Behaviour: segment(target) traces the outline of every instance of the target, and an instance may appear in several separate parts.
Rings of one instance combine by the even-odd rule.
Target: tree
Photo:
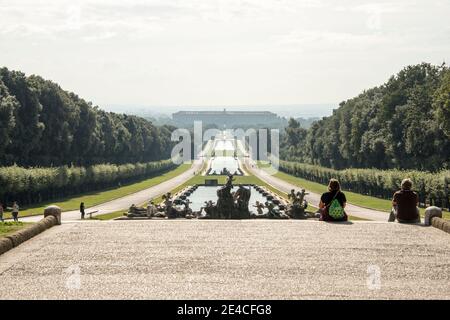
[[[8,90],[0,79],[0,161],[5,161],[4,157],[6,148],[11,144],[12,138],[11,134],[13,129],[15,126],[14,112],[16,108],[18,108],[19,104],[17,100],[13,96],[9,95]]]
[[[159,127],[140,117],[105,112],[82,99],[73,93],[65,91],[57,84],[34,75],[27,78],[23,73],[1,68],[0,76],[0,166],[16,164],[26,166],[93,165],[106,162],[119,164],[151,161],[169,158],[173,144],[170,140],[171,131],[169,126]]]
[[[286,129],[281,154],[283,159],[302,161],[338,169],[351,168],[372,168],[387,169],[391,168],[429,170],[434,171],[450,167],[450,100],[450,70],[444,66],[434,66],[425,63],[404,68],[396,75],[391,77],[384,85],[367,90],[355,97],[341,103],[338,109],[334,110],[332,115],[314,123],[306,133],[305,145],[298,145],[298,123],[291,121]]]
[[[26,77],[23,73],[14,71],[10,72],[5,68],[0,68],[0,78],[8,89],[9,93],[15,97],[19,104],[14,110],[15,126],[11,136],[12,142],[5,151],[10,154],[14,162],[18,162],[22,161],[26,162],[31,161],[32,157],[38,153],[38,148],[41,135],[45,127],[43,123],[39,121],[39,114],[42,109],[34,88],[30,87]]]
[[[433,98],[433,106],[435,114],[435,117],[440,127],[446,135],[448,137],[450,137],[450,76],[450,70],[446,69],[442,78],[442,82],[440,86],[436,91]]]

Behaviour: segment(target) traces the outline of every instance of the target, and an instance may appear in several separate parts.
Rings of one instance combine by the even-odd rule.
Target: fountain
[[[217,191],[218,200],[216,206],[209,202],[205,209],[206,215],[202,218],[223,219],[245,219],[250,218],[249,203],[251,193],[250,189],[241,185],[236,192],[232,193],[234,179],[233,175],[229,175],[226,184]]]

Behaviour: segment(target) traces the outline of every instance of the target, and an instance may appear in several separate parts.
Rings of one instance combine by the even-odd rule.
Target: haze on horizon
[[[191,106],[203,107],[274,106],[275,112],[296,112],[287,109],[298,108],[300,114],[310,114],[304,106],[325,105],[325,111],[371,87],[380,85],[406,65],[424,62],[439,64],[450,59],[449,22],[450,2],[445,0],[398,0],[394,1],[354,0],[335,1],[329,0],[171,0],[131,1],[109,0],[82,1],[64,0],[0,0],[0,65],[55,81],[64,89],[72,91],[106,110],[121,106],[131,110],[151,105],[155,111],[163,112],[165,106],[184,108]]]

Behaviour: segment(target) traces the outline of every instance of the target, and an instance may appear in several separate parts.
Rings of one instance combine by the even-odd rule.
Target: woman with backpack
[[[339,181],[335,179],[330,179],[328,186],[328,192],[322,194],[319,206],[320,210],[320,221],[347,221],[348,219],[347,215],[344,210],[346,203],[346,196],[341,190]]]

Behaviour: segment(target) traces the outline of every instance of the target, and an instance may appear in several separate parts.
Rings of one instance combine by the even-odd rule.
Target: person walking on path
[[[84,202],[81,202],[80,207],[81,219],[84,219],[85,217],[85,207]]]
[[[16,201],[15,203],[14,201],[12,208],[12,212],[13,220],[16,222],[18,222],[19,210],[19,206]]]
[[[0,201],[0,221],[3,222],[4,222],[3,216],[4,210],[3,205]]]

